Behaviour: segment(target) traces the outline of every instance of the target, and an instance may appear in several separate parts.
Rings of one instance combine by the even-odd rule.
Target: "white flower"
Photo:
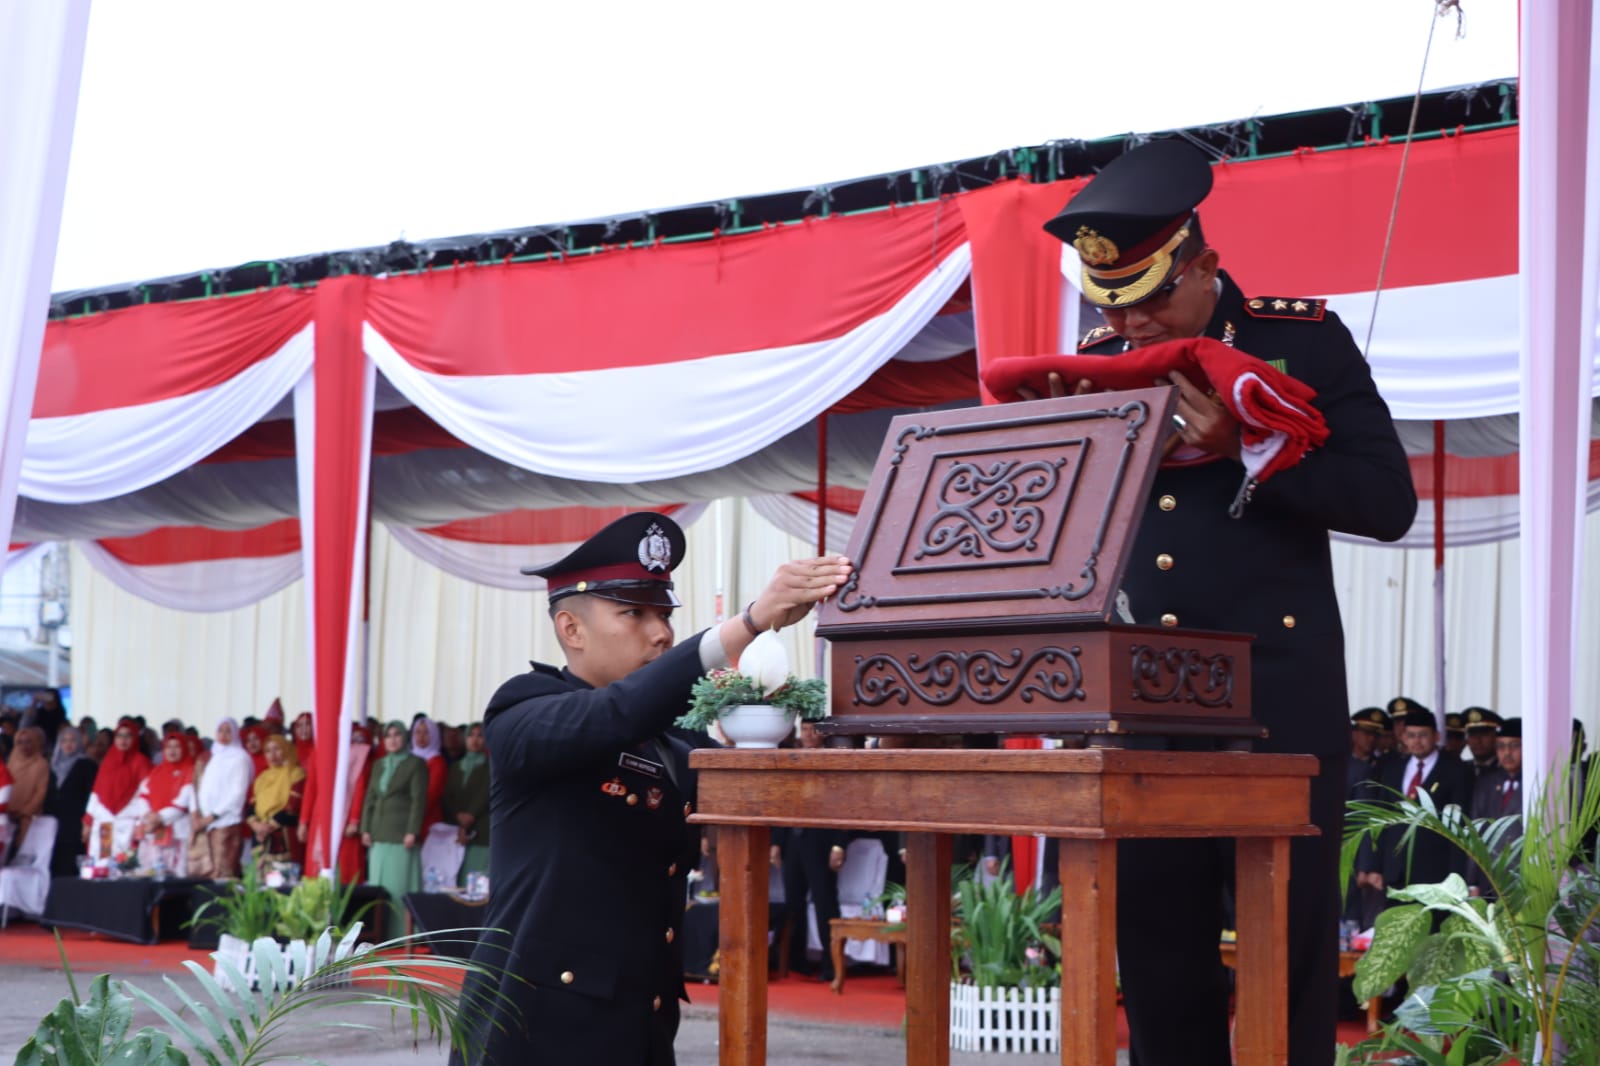
[[[754,682],[765,696],[786,684],[790,672],[790,668],[785,648],[776,632],[769,630],[763,632],[754,639],[741,655],[739,661],[739,671]]]

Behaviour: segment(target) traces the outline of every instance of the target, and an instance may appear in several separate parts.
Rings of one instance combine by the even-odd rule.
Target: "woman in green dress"
[[[399,721],[389,722],[384,733],[384,756],[373,766],[360,820],[361,841],[369,848],[368,882],[384,887],[391,897],[390,915],[396,917],[403,913],[403,895],[420,890],[419,840],[426,805],[428,777],[426,764],[406,750],[407,728]],[[389,936],[398,935],[398,923],[391,919],[388,929]]]
[[[489,770],[485,749],[485,739],[482,723],[474,723],[468,728],[466,736],[466,753],[450,767],[443,797],[444,821],[457,827],[457,840],[466,848],[458,877],[458,884],[465,887],[469,873],[487,873],[489,869]]]

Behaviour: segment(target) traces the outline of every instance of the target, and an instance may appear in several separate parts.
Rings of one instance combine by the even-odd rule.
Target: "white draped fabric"
[[[0,492],[0,544],[9,544],[29,419],[33,407],[87,32],[89,0],[60,0],[51,4],[15,3],[0,5],[0,181],[0,327]]]
[[[301,552],[273,557],[248,557],[204,560],[158,565],[131,565],[115,557],[93,540],[77,542],[84,558],[95,570],[124,590],[151,603],[177,611],[211,613],[236,610],[250,606],[287,588],[302,577]]]
[[[932,268],[895,307],[830,340],[639,366],[566,373],[467,376],[430,373],[416,368],[370,323],[364,346],[387,378],[416,405],[455,436],[486,453],[521,468],[578,480],[619,483],[681,477],[725,466],[771,445],[853,390],[922,331],[968,276],[971,254],[964,244]]]
[[[21,475],[21,494],[35,500],[73,504],[104,500],[145,488],[192,467],[263,418],[311,368],[314,348],[314,328],[309,323],[272,355],[215,386],[143,404],[33,420],[28,430],[27,457]]]
[[[388,533],[396,543],[422,561],[460,579],[493,588],[525,592],[542,591],[545,587],[544,578],[520,573],[523,567],[541,567],[560,559],[582,543],[572,541],[534,544],[494,543],[450,538],[434,530],[389,526]],[[672,514],[673,519],[687,532],[704,513],[709,504],[702,502],[678,508]]]

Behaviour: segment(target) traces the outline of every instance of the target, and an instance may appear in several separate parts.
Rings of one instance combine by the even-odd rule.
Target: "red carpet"
[[[891,973],[850,974],[841,994],[835,994],[827,983],[796,975],[769,981],[768,1004],[771,1016],[838,1024],[902,1029],[905,1012],[905,993]],[[160,974],[182,972],[185,958],[209,964],[208,953],[191,950],[181,941],[167,941],[151,946],[131,944],[90,933],[61,930],[62,941],[74,973],[82,977],[109,970],[123,972],[145,970]],[[0,931],[0,965],[61,968],[54,935],[29,922],[20,922]],[[689,982],[689,998],[696,1007],[716,1009],[718,985]],[[1363,1022],[1341,1022],[1338,1040],[1353,1044],[1364,1036]],[[1119,1047],[1127,1047],[1126,1021],[1119,1009]]]

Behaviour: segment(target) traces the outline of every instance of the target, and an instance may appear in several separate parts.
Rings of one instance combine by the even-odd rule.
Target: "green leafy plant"
[[[1002,863],[999,876],[985,885],[976,876],[967,876],[956,884],[952,928],[952,979],[966,977],[979,986],[1050,986],[1060,984],[1061,939],[1047,926],[1052,915],[1058,913],[1062,895],[1059,886],[1043,897],[1032,884],[1020,894],[1015,891],[1008,860]]]
[[[782,708],[796,718],[816,720],[826,716],[826,683],[820,679],[799,680],[790,674],[785,683],[769,692],[764,692],[757,681],[732,669],[712,670],[691,688],[689,710],[675,721],[678,726],[689,729],[704,730],[734,707],[749,704],[768,704]]]
[[[1405,979],[1408,995],[1384,1030],[1348,1050],[1349,1063],[1418,1062],[1433,1066],[1496,1066],[1507,1061],[1532,1064],[1600,1062],[1600,878],[1594,869],[1593,834],[1600,821],[1600,769],[1582,775],[1570,760],[1562,760],[1541,789],[1527,793],[1520,839],[1516,834],[1518,817],[1473,821],[1454,806],[1438,810],[1427,792],[1385,803],[1350,804],[1342,863],[1346,884],[1358,848],[1390,829],[1400,830],[1400,846],[1408,846],[1418,832],[1443,836],[1483,872],[1489,888],[1485,897],[1472,896],[1465,881],[1455,873],[1441,883],[1411,885],[1388,893],[1400,903],[1379,915],[1371,948],[1357,965],[1354,993],[1361,1001]]]
[[[285,940],[312,940],[326,930],[331,930],[333,937],[339,937],[347,924],[362,919],[376,902],[368,902],[352,914],[350,906],[356,884],[352,882],[341,887],[328,878],[314,877],[300,880],[286,896],[278,895],[277,914],[273,935]]]
[[[285,1036],[310,1027],[376,1029],[373,1025],[344,1019],[320,1021],[309,1013],[330,1008],[375,1007],[409,1019],[413,1038],[465,1050],[464,1026],[477,1018],[465,1014],[458,995],[462,978],[479,973],[494,982],[501,976],[499,968],[475,961],[424,952],[428,934],[391,939],[367,954],[354,951],[362,927],[358,922],[337,941],[325,930],[313,944],[294,943],[287,955],[268,944],[256,945],[255,962],[261,976],[259,992],[248,991],[249,983],[232,963],[221,962],[229,982],[225,986],[196,962],[183,963],[199,986],[197,993],[171,978],[163,978],[172,1002],[127,982],[100,975],[91,980],[89,1000],[80,1002],[69,967],[67,973],[71,994],[52,1010],[17,1055],[17,1066],[98,1066],[102,1063],[188,1066],[191,1057],[178,1046],[183,1043],[207,1066],[250,1066],[304,1055],[277,1047]],[[127,1035],[135,1002],[154,1012],[168,1029],[148,1027]],[[352,984],[354,991],[330,992],[332,986]],[[449,934],[483,933],[487,930],[447,930]],[[308,980],[296,980],[292,974],[309,974]],[[496,1005],[509,1003],[495,992]]]
[[[283,897],[274,890],[262,887],[255,863],[245,863],[240,881],[219,883],[220,891],[197,909],[189,921],[190,925],[198,924],[205,918],[220,925],[223,932],[248,943],[276,934]]]

